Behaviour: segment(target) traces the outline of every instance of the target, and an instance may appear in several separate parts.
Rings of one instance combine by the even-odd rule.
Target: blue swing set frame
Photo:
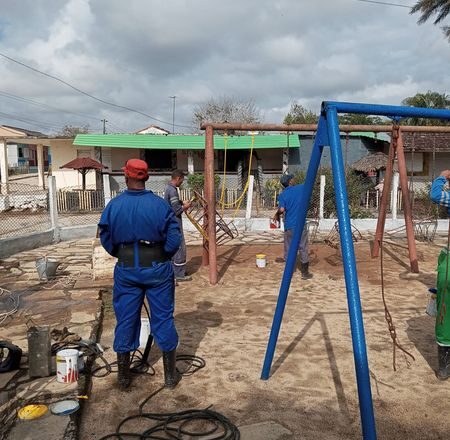
[[[353,103],[326,101],[323,102],[315,140],[304,185],[303,198],[299,212],[297,226],[294,232],[283,275],[269,338],[261,376],[262,381],[269,379],[271,368],[290,286],[295,267],[297,251],[304,226],[313,188],[324,147],[330,147],[341,246],[353,348],[363,439],[368,440],[375,440],[377,437],[371,390],[366,344],[355,256],[353,245],[344,167],[340,139],[338,113],[344,113],[386,116],[396,121],[406,117],[415,117],[450,120],[450,110],[432,109],[411,107]]]

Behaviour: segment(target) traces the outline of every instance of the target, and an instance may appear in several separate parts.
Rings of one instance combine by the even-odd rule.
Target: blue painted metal
[[[359,288],[352,234],[344,169],[341,147],[339,127],[336,109],[331,106],[327,106],[326,115],[330,145],[335,193],[338,217],[341,246],[346,287],[354,356],[363,434],[365,440],[376,440],[376,432],[373,408],[367,355]]]
[[[297,253],[301,237],[305,223],[312,192],[320,162],[324,140],[328,141],[326,122],[325,118],[321,117],[318,124],[318,129],[305,181],[303,194],[299,212],[297,226],[294,231],[292,242],[289,250],[281,284],[266,353],[261,376],[261,380],[268,380],[278,337],[289,290],[297,259]]]
[[[340,102],[326,101],[322,103],[322,112],[326,113],[328,109],[332,107],[339,113],[352,113],[398,117],[415,117],[450,120],[450,110],[422,108],[416,107],[382,105],[371,104],[355,103]]]

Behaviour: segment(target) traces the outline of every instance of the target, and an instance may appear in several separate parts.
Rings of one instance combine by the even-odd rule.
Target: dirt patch
[[[180,353],[196,354],[205,358],[207,366],[194,375],[183,379],[175,390],[161,392],[145,406],[151,412],[178,411],[189,408],[204,408],[211,405],[239,426],[274,421],[292,432],[292,439],[361,439],[360,418],[342,264],[333,248],[320,244],[311,246],[313,280],[302,281],[298,272],[294,273],[270,380],[261,382],[260,375],[284,265],[275,263],[275,258],[282,255],[282,244],[219,247],[219,284],[213,288],[209,285],[207,269],[201,267],[201,247],[188,247],[188,271],[195,277],[193,282],[180,284],[176,293],[176,323],[180,338]],[[378,435],[380,439],[448,439],[448,428],[441,417],[450,411],[449,386],[435,379],[436,357],[432,318],[425,315],[427,287],[431,285],[438,252],[438,246],[418,245],[423,258],[420,276],[405,278],[407,259],[394,253],[385,253],[385,278],[387,299],[401,343],[414,354],[416,360],[409,367],[401,354],[397,358],[397,373],[392,370],[392,345],[385,321],[379,286],[379,260],[370,258],[368,241],[355,245]],[[120,392],[115,385],[116,377],[111,375],[103,379],[94,379],[91,397],[85,404],[81,439],[96,439],[113,431],[121,418],[137,413],[138,404],[163,383],[163,374],[159,350],[155,348],[150,356],[157,375],[136,377],[129,392]],[[104,323],[102,343],[112,346],[114,319],[110,313]],[[255,262],[257,252],[267,254],[268,266],[264,269],[257,269]],[[107,355],[112,361],[115,355],[108,349]]]

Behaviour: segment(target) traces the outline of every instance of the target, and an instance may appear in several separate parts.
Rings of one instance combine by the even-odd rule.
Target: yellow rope
[[[231,203],[225,203],[221,197],[221,201],[220,201],[222,209],[227,208],[231,208],[235,206],[236,206],[236,210],[233,216],[233,220],[236,215],[243,201],[248,190],[250,181],[251,173],[251,169],[253,156],[254,142],[254,134],[252,134],[252,139],[250,152],[248,177],[242,193],[240,197],[235,201]],[[222,188],[222,194],[224,194],[224,185]],[[224,170],[226,166],[226,164],[225,163]]]
[[[227,156],[227,152],[228,138],[227,133],[224,133],[224,162],[223,177],[221,195],[219,203],[220,208],[221,207],[222,215],[223,217],[225,206],[225,195],[226,175]]]

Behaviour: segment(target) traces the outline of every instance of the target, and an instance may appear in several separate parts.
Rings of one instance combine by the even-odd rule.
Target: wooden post
[[[379,257],[380,240],[382,240],[384,233],[385,224],[387,209],[387,205],[388,195],[391,188],[393,173],[393,167],[399,131],[398,124],[392,127],[391,141],[389,149],[388,159],[384,181],[383,189],[382,193],[376,230],[373,248],[372,249],[372,257]]]
[[[209,275],[210,283],[213,285],[217,284],[217,255],[216,232],[216,211],[215,207],[216,203],[215,197],[214,166],[214,129],[209,125],[206,129],[205,148],[205,187],[207,204],[208,242],[209,270]]]
[[[419,272],[418,260],[414,234],[414,228],[412,218],[412,208],[409,193],[407,171],[406,166],[401,129],[399,129],[397,145],[397,151],[398,165],[400,177],[400,183],[404,201],[404,215],[406,228],[411,270],[414,274]]]

